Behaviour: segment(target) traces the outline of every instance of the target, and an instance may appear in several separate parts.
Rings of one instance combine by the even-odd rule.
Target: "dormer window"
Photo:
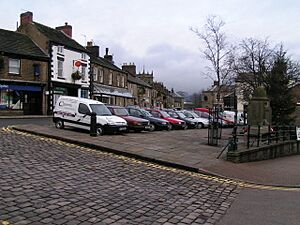
[[[57,46],[57,52],[61,54],[65,53],[64,52],[64,46]]]

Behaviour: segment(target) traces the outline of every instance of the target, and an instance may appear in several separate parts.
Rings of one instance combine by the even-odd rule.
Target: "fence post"
[[[249,149],[250,145],[250,128],[251,128],[249,124],[247,127],[248,131],[247,129],[247,149]]]
[[[271,125],[268,125],[268,145],[270,145],[271,131]]]
[[[258,125],[258,129],[257,140],[257,147],[259,147],[260,141],[260,125]]]

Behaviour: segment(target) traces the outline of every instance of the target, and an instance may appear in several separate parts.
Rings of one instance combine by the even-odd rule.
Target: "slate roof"
[[[127,73],[121,69],[113,64],[111,62],[104,58],[100,57],[96,57],[91,54],[90,55],[90,60],[91,62],[96,64],[107,68],[110,69],[123,73]]]
[[[84,52],[90,52],[78,43],[73,39],[69,37],[61,31],[57,30],[47,26],[40,24],[36,22],[33,22],[33,23],[39,31],[43,34],[51,41],[57,44],[63,45],[72,49]]]
[[[150,88],[151,88],[153,87],[141,79],[137,77],[135,77],[128,73],[128,80],[129,82],[137,84],[143,86]]]
[[[49,58],[48,57],[31,39],[27,36],[18,32],[5,30],[4,29],[0,29],[0,52],[8,53],[12,54],[34,57],[39,58],[44,60]]]

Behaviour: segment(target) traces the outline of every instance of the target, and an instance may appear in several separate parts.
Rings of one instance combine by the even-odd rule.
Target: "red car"
[[[166,120],[171,124],[173,130],[174,129],[187,129],[187,126],[185,121],[178,119],[173,118],[166,112],[161,110],[155,109],[150,109],[146,110],[148,111],[155,117],[160,118]]]
[[[135,117],[129,115],[128,111],[123,107],[117,106],[111,106],[107,105],[107,107],[111,112],[112,114],[120,117],[126,120],[127,122],[128,127],[127,128],[128,130],[132,130],[136,132],[140,132],[144,130],[150,130],[150,124],[149,120],[144,119]]]

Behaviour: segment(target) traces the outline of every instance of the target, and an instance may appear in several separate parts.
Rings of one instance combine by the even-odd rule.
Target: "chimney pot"
[[[108,55],[109,49],[110,48],[106,48],[105,51],[106,51],[106,55]]]

